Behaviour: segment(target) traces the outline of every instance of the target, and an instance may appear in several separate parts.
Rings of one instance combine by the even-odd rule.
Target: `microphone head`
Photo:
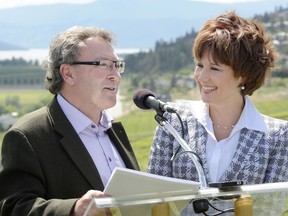
[[[156,96],[149,90],[147,89],[139,89],[134,93],[133,100],[134,102],[137,107],[141,109],[151,109],[150,107],[146,106],[145,101],[146,103],[147,97],[151,96],[154,97]]]

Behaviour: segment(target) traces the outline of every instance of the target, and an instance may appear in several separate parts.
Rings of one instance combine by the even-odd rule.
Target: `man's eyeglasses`
[[[76,61],[69,64],[74,65],[93,65],[98,66],[106,70],[112,71],[114,66],[119,73],[123,73],[125,70],[125,62],[120,60],[115,61],[106,59],[102,59],[104,60],[90,61]]]

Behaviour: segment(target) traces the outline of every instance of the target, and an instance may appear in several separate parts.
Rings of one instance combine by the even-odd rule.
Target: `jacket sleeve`
[[[27,138],[20,130],[15,129],[8,131],[4,138],[2,145],[0,175],[0,215],[3,216],[36,215],[54,215],[61,216],[68,215],[77,199],[69,199],[65,200],[59,199],[51,199],[47,200],[43,198],[46,196],[45,187],[45,179],[41,169],[41,164],[37,158],[37,156],[34,151]]]
[[[150,153],[148,165],[148,172],[151,173],[164,176],[172,177],[172,163],[171,159],[173,155],[173,146],[172,144],[174,139],[172,135],[167,134],[165,130],[160,126],[159,125],[156,129]]]
[[[278,127],[270,133],[271,141],[269,144],[273,146],[273,150],[271,153],[265,177],[264,183],[277,182],[287,182],[288,180],[288,122],[286,121],[281,121],[283,120],[277,121],[276,119],[276,125],[280,125],[279,129]],[[285,122],[282,124],[280,123]]]

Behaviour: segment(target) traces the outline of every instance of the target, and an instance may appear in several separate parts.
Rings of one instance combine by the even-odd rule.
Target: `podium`
[[[195,214],[192,204],[195,200],[207,200],[219,209],[224,210],[233,207],[234,209],[235,201],[244,196],[248,196],[253,202],[252,210],[253,212],[253,216],[288,216],[288,182],[280,182],[278,183],[273,183],[249,185],[244,185],[225,189],[213,188],[210,187],[202,189],[196,192],[191,190],[190,192],[188,187],[186,191],[182,190],[165,193],[147,193],[123,196],[100,198],[94,198],[91,202],[84,215],[85,216],[89,215],[89,211],[93,208],[110,208],[112,215],[119,216],[161,216],[196,215],[205,215],[203,214]],[[234,212],[226,213],[220,215],[236,215],[236,211]],[[241,209],[238,209],[237,215],[241,215]],[[206,213],[213,212],[214,210],[209,208],[209,209]],[[243,213],[242,215],[247,215]]]

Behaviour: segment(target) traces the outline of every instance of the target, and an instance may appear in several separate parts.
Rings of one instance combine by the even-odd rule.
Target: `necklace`
[[[213,122],[212,121],[212,125],[216,127],[216,128],[220,128],[225,130],[232,129],[236,126],[234,125],[228,126],[226,125],[222,126],[218,124],[216,124]]]

